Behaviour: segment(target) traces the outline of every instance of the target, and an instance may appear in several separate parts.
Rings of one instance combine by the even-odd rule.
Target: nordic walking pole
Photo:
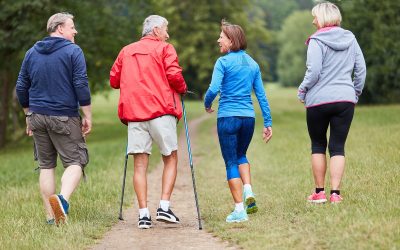
[[[127,167],[128,157],[129,156],[127,152],[127,149],[125,155],[124,173],[123,179],[122,190],[120,206],[119,216],[119,220],[124,220],[122,216],[122,210],[124,195],[125,184],[126,176]]]
[[[195,200],[197,211],[198,216],[199,230],[202,230],[202,227],[200,213],[199,207],[197,194],[195,182],[194,168],[193,165],[191,149],[190,143],[190,139],[188,129],[187,121],[186,116],[186,112],[184,103],[183,96],[181,96],[181,100],[183,112],[184,123],[186,134],[187,143],[189,159],[190,166],[192,178]]]

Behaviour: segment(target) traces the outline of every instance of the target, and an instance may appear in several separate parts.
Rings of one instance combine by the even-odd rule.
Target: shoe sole
[[[171,220],[170,218],[162,216],[157,216],[156,219],[158,221],[171,224],[177,224],[181,223],[179,221]]]
[[[62,223],[67,223],[67,215],[65,214],[60,201],[57,195],[53,195],[49,198],[49,202],[52,208],[55,218],[55,223],[57,226]]]
[[[258,211],[258,207],[256,205],[249,208],[247,207],[254,203],[255,204],[256,202],[254,197],[249,197],[245,200],[246,210],[247,214],[252,214],[257,212]]]
[[[149,229],[153,226],[151,225],[139,225],[138,228],[141,229]]]
[[[321,199],[319,200],[306,200],[310,203],[315,203],[319,204],[327,202],[327,199]]]
[[[257,212],[258,211],[258,207],[256,206],[251,207],[246,209],[247,214],[252,214]]]
[[[245,202],[246,206],[248,206],[253,203],[255,203],[255,198],[253,197],[249,197],[247,198],[246,198]]]

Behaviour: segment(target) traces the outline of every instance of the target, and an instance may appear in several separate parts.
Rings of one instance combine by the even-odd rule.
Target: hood
[[[334,50],[345,50],[350,47],[350,46],[353,42],[355,39],[355,37],[353,33],[340,27],[328,27],[320,29],[312,35],[310,37],[307,41],[307,45],[310,39],[315,39],[323,43]]]
[[[50,54],[57,50],[66,46],[74,44],[72,42],[64,38],[58,37],[47,37],[40,41],[39,41],[34,45],[34,49],[38,52],[42,54]]]

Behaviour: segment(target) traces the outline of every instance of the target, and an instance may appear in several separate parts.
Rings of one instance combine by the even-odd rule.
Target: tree
[[[229,22],[240,25],[245,31],[248,43],[248,53],[256,59],[262,69],[264,69],[264,76],[268,70],[268,66],[267,61],[262,52],[265,49],[261,46],[270,39],[268,31],[266,29],[261,12],[251,5],[249,1],[234,0],[226,1],[198,0],[195,4],[191,1],[169,0],[154,1],[156,13],[166,17],[169,21],[169,27],[170,41],[176,48],[182,66],[184,70],[183,73],[190,90],[195,90],[201,98],[209,85],[215,61],[220,55],[217,40],[219,36],[221,19],[226,18]]]
[[[265,17],[264,19],[271,34],[271,39],[264,44],[265,48],[265,56],[269,62],[270,68],[270,76],[269,80],[278,81],[277,66],[278,55],[280,50],[281,44],[278,38],[278,35],[285,20],[293,11],[310,9],[313,5],[313,0],[284,0],[286,1],[278,0],[251,0],[252,4],[254,5],[263,12]]]
[[[110,2],[106,0],[90,1],[33,0],[29,1],[19,0],[1,0],[0,5],[0,53],[2,60],[0,64],[0,148],[6,141],[6,136],[11,129],[9,125],[16,116],[23,125],[24,116],[18,105],[12,105],[12,95],[18,72],[26,50],[39,40],[46,36],[46,26],[47,18],[57,12],[67,11],[75,16],[75,24],[79,33],[75,40],[79,46],[83,49],[86,59],[90,86],[93,93],[108,87],[107,81],[110,68],[122,47],[141,38],[141,31],[144,18],[151,14],[158,14],[164,16],[170,21],[169,30],[171,37],[170,42],[176,46],[184,71],[184,75],[190,89],[198,92],[200,98],[208,87],[215,61],[220,55],[216,40],[219,38],[221,18],[226,18],[231,22],[241,25],[245,30],[248,41],[248,53],[256,59],[263,71],[263,76],[268,76],[269,66],[266,43],[272,39],[266,28],[264,13],[256,5],[252,5],[250,0],[237,0],[223,1],[201,0],[195,2],[175,0],[117,0]]]
[[[26,50],[33,45],[35,41],[47,36],[46,27],[47,18],[55,13],[65,11],[75,15],[75,24],[79,33],[76,39],[77,44],[81,46],[85,54],[87,64],[90,86],[93,93],[107,87],[105,83],[108,77],[110,67],[122,46],[132,40],[135,28],[139,27],[147,10],[151,9],[146,0],[116,0],[111,3],[105,0],[89,1],[33,0],[29,1],[19,0],[1,0],[0,5],[0,55],[2,59],[0,65],[0,147],[4,146],[8,137],[7,136],[12,129],[9,125],[11,121],[17,118],[22,122],[24,120],[22,111],[12,98],[18,72]]]
[[[41,19],[43,13],[47,8],[48,1],[44,0],[35,0],[30,2],[20,1],[4,1],[0,2],[0,59],[0,84],[1,88],[0,95],[0,147],[5,146],[8,125],[12,117],[16,115],[14,110],[14,115],[9,114],[12,109],[11,101],[16,77],[18,70],[16,66],[20,60],[22,53],[21,48],[26,47],[26,44],[38,39],[39,37],[38,27],[31,24],[36,23]]]
[[[278,60],[278,73],[280,81],[284,86],[297,86],[302,82],[306,69],[305,64],[307,47],[305,44],[306,39],[316,30],[312,25],[312,17],[310,11],[295,11],[284,21],[282,29],[279,35],[279,40],[281,45]]]

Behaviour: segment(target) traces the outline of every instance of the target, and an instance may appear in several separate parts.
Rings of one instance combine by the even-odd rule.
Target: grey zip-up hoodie
[[[366,67],[364,57],[355,37],[352,32],[343,29],[339,27],[328,27],[319,30],[310,37],[308,41],[307,62],[306,61],[307,69],[304,79],[298,90],[298,98],[305,103],[306,107],[318,106],[324,104],[340,102],[348,102],[357,103],[364,87],[366,75]]]

